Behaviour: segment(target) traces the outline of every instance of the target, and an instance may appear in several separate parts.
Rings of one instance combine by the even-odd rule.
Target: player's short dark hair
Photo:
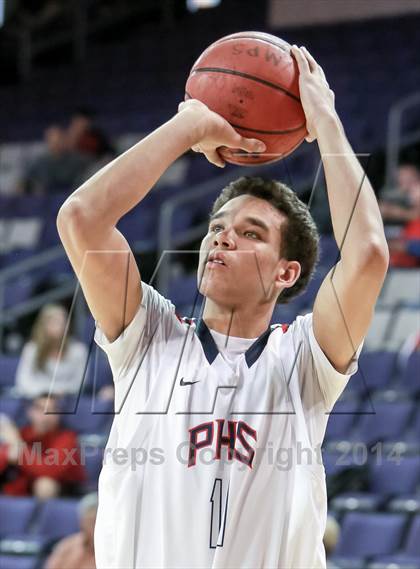
[[[287,217],[287,221],[281,225],[281,247],[280,256],[289,260],[298,261],[301,266],[301,274],[295,285],[282,291],[278,298],[277,303],[286,303],[299,294],[305,289],[314,271],[318,259],[319,239],[317,228],[308,208],[286,184],[275,180],[258,177],[242,177],[226,185],[212,206],[211,216],[215,213],[230,200],[242,195],[248,195],[263,199],[268,202]]]

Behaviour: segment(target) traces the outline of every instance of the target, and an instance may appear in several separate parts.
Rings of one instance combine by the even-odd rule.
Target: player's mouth
[[[209,255],[206,265],[211,268],[222,268],[227,266],[225,260],[225,256],[221,253],[217,252]]]

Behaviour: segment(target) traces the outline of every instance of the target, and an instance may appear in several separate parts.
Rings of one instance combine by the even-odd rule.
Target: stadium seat
[[[420,323],[420,308],[402,308],[398,313],[389,330],[386,338],[385,347],[388,350],[398,350],[406,340],[409,335],[418,332]]]
[[[100,432],[108,426],[113,417],[113,402],[100,400],[94,396],[84,396],[79,398],[70,396],[66,398],[62,407],[62,422],[64,426],[80,434],[89,433],[95,433]]]
[[[103,448],[96,446],[89,446],[85,445],[84,448],[85,464],[85,468],[87,475],[87,480],[85,484],[86,491],[93,491],[97,489],[99,475],[102,468],[103,456]]]
[[[356,510],[359,511],[374,511],[380,507],[392,496],[396,496],[414,493],[420,481],[420,456],[414,456],[390,457],[385,453],[378,455],[374,453],[370,455],[368,481],[369,479],[369,489],[365,492],[345,492],[335,497],[331,503],[331,507],[336,511]],[[393,510],[406,511],[402,506],[401,508],[393,508]]]
[[[348,436],[357,417],[356,413],[357,413],[360,407],[359,400],[341,400],[337,401],[329,416],[325,438],[328,441],[344,439],[348,438]],[[352,382],[353,378],[349,381]]]
[[[381,304],[388,306],[394,306],[401,303],[407,303],[418,304],[419,300],[420,282],[420,270],[414,269],[391,269],[388,274],[384,284],[383,291],[379,299]]]
[[[96,344],[94,344],[90,357],[89,367],[86,380],[86,384],[83,389],[83,393],[93,393],[97,394],[102,387],[109,385],[113,385],[112,373],[107,356]]]
[[[404,529],[406,522],[406,516],[399,514],[348,512],[345,516],[342,525],[341,534],[333,558],[338,557],[358,558],[363,557],[384,555],[392,552],[398,549],[401,543]]]
[[[380,441],[401,440],[403,433],[411,418],[414,406],[413,402],[409,401],[386,402],[380,401],[368,401],[365,405],[363,410],[365,414],[361,415],[355,428],[349,438],[350,440],[363,442],[369,445]]]
[[[383,350],[385,347],[385,342],[388,333],[394,323],[394,317],[393,310],[387,307],[382,308],[377,306],[364,343],[364,349],[374,351]]]
[[[201,304],[203,300],[202,295],[198,293],[197,284],[197,277],[195,273],[191,275],[182,276],[176,279],[173,279],[170,284],[167,296],[172,302],[176,308],[187,305],[195,305],[197,309]]]
[[[12,356],[0,355],[0,388],[13,387],[15,382],[15,377],[17,368],[19,361],[19,357]]]
[[[24,399],[18,397],[7,395],[0,395],[0,413],[3,413],[12,419],[12,420],[20,425],[27,419],[24,412],[25,404],[26,403]]]
[[[0,569],[38,569],[39,565],[39,559],[37,556],[15,555],[0,555]]]
[[[404,371],[400,382],[397,386],[398,388],[411,393],[416,393],[420,392],[420,350],[412,354],[409,359],[406,367]],[[420,328],[420,321],[419,326]]]
[[[417,515],[412,519],[408,533],[401,550],[393,555],[381,556],[375,557],[375,562],[371,567],[377,567],[377,569],[385,569],[388,567],[411,567],[412,569],[420,567],[420,515]]]
[[[48,540],[54,540],[79,531],[78,500],[66,499],[62,499],[58,498],[49,500],[43,504],[41,511],[39,515],[35,535]]]
[[[370,394],[377,389],[385,389],[389,384],[392,377],[395,364],[395,353],[387,351],[376,351],[372,352],[362,352],[359,359],[358,371],[350,380],[348,384],[348,389],[364,395]]]
[[[2,538],[16,534],[20,534],[26,531],[31,520],[35,512],[37,504],[35,499],[22,497],[0,496],[0,537]]]

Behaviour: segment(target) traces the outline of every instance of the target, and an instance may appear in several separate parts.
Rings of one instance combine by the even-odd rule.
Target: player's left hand
[[[326,116],[337,116],[335,108],[335,97],[334,93],[330,88],[322,68],[305,47],[298,47],[294,44],[291,49],[291,53],[295,57],[299,70],[299,84],[301,101],[306,117],[306,126],[308,133],[306,140],[310,142],[314,141],[317,137],[317,127],[321,120]]]

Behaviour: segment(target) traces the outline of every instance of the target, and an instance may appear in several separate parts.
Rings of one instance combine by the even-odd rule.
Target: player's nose
[[[214,247],[216,247],[228,249],[234,249],[236,245],[234,240],[230,232],[225,230],[216,234],[213,239],[213,243]]]

